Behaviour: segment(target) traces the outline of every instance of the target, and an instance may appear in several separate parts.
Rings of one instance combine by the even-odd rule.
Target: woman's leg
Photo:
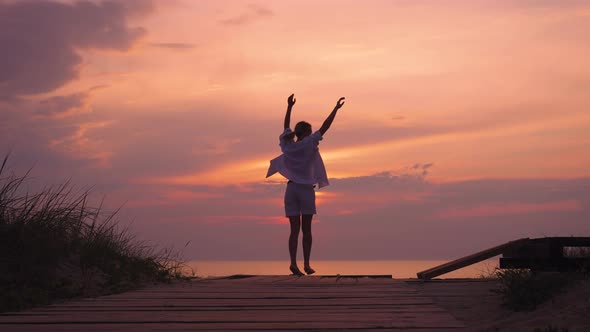
[[[302,224],[303,240],[302,240],[304,256],[304,269],[307,274],[311,274],[315,272],[310,265],[310,256],[312,245],[312,237],[311,226],[313,215],[309,214],[310,215],[302,215]]]
[[[291,272],[296,275],[304,275],[297,266],[297,259],[296,261],[299,232],[301,227],[300,214],[300,208],[298,199],[296,189],[293,183],[288,183],[286,188],[284,200],[285,206],[285,213],[288,217],[290,222],[290,233],[288,245],[291,262],[290,267]]]
[[[297,266],[297,259],[296,261],[299,232],[301,226],[300,217],[298,216],[289,216],[290,226],[289,247],[289,251],[291,262],[290,269],[292,273],[298,275],[302,275],[302,273]]]

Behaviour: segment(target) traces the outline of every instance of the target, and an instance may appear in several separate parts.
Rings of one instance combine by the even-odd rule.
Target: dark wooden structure
[[[523,243],[509,247],[503,253],[503,257],[501,257],[499,267],[503,269],[510,268],[524,268],[539,271],[569,271],[581,269],[585,266],[590,267],[590,255],[590,237],[549,237],[545,238],[530,239]],[[568,248],[579,248],[582,247],[587,248],[585,254],[581,252],[582,256],[576,256],[568,255],[567,251],[576,251]]]
[[[430,279],[438,276],[496,256],[501,255],[499,267],[503,269],[508,268],[525,268],[537,271],[568,271],[580,269],[584,267],[590,267],[590,237],[548,237],[534,239],[524,238],[508,242],[498,246],[467,256],[458,259],[417,273],[418,279]],[[579,248],[586,247],[585,255],[577,256],[568,255],[565,249],[572,248]]]

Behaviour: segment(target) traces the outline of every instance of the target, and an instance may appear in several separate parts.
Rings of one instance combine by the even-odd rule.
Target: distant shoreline
[[[447,262],[447,260],[324,260],[317,260],[311,262],[319,275],[391,275],[396,279],[416,278],[416,273],[425,269]],[[254,275],[286,275],[290,274],[285,260],[249,260],[245,261],[233,260],[191,260],[185,263],[197,276],[204,277],[211,276],[217,277],[241,274]],[[439,278],[478,278],[487,276],[493,273],[498,264],[498,259],[490,259],[441,276]]]

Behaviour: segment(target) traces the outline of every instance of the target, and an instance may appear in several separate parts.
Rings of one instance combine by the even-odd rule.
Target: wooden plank
[[[443,274],[471,265],[484,260],[501,254],[506,250],[514,246],[521,245],[529,241],[528,237],[512,241],[466,256],[441,265],[417,273],[418,279],[430,279]]]
[[[465,331],[463,326],[449,325],[438,325],[436,321],[431,321],[418,326],[411,327],[398,324],[390,324],[393,326],[383,326],[375,324],[367,327],[366,324],[351,323],[341,324],[334,324],[330,322],[317,322],[301,324],[292,322],[286,323],[272,323],[268,324],[254,323],[210,324],[178,323],[166,323],[144,324],[131,323],[127,324],[38,324],[24,325],[20,324],[0,325],[3,330],[13,332],[78,332],[82,331],[87,332],[116,332],[175,331],[287,331],[291,332],[296,331],[324,330],[329,331],[375,331],[393,331],[432,332],[437,331],[452,332]]]
[[[337,288],[343,285],[343,282],[350,282],[346,284],[372,288],[386,287],[395,289],[400,288],[405,288],[403,281],[395,279],[347,278],[343,277],[339,278],[308,277],[295,281],[284,280],[279,277],[275,279],[269,279],[265,281],[224,280],[209,280],[175,283],[168,285],[159,285],[147,287],[139,291],[171,290],[198,289],[206,289],[213,285],[217,288],[221,288],[216,286],[222,285],[236,289],[245,289],[255,287],[289,287],[293,288],[304,287],[320,287]]]
[[[298,276],[290,275],[286,276],[284,275],[279,277],[284,277],[289,278],[289,280],[293,279],[320,278],[332,278],[336,277],[343,278],[358,278],[381,279],[392,279],[392,275],[384,275],[380,274],[374,275],[323,275],[315,274],[311,276]],[[269,278],[274,278],[278,275],[246,275],[238,274],[230,276],[222,277],[213,277],[207,279],[226,280],[248,279],[248,281],[263,281]]]
[[[51,306],[34,309],[31,311],[42,310],[47,310],[53,308],[67,308],[120,307],[169,307],[173,308],[194,307],[229,307],[227,308],[254,306],[262,307],[283,306],[304,306],[308,307],[337,306],[386,305],[392,308],[399,306],[415,306],[429,304],[433,303],[430,297],[420,296],[402,299],[374,298],[352,299],[300,299],[278,300],[245,299],[228,301],[214,299],[206,301],[196,300],[175,300],[159,301],[155,300],[143,301],[102,301],[97,303]]]
[[[336,279],[346,278],[359,279],[359,278],[366,279],[364,278],[373,279],[392,279],[392,275],[320,275],[319,278],[338,278]]]
[[[219,289],[210,287],[202,288],[190,288],[163,290],[159,289],[155,290],[145,290],[128,292],[131,294],[158,294],[164,293],[168,294],[177,293],[210,293],[214,292],[219,293],[254,293],[262,291],[268,293],[275,292],[306,291],[310,292],[314,291],[329,292],[340,292],[340,289],[344,289],[348,292],[361,292],[366,291],[375,293],[378,292],[386,291],[390,293],[406,292],[411,291],[411,289],[398,287],[385,286],[367,286],[352,284],[340,284],[337,286],[324,287],[318,286],[300,287],[284,286],[266,286],[268,287],[254,285],[251,287],[232,287],[230,286]]]
[[[233,313],[221,312],[210,312],[206,313],[192,312],[166,312],[160,313],[130,312],[86,313],[39,315],[11,316],[3,317],[0,327],[7,324],[84,324],[88,325],[101,324],[160,324],[164,323],[177,324],[192,324],[225,325],[251,323],[268,324],[272,325],[281,324],[288,326],[294,323],[307,327],[316,323],[329,323],[334,328],[346,328],[352,324],[367,328],[376,325],[386,327],[390,326],[409,327],[446,326],[460,327],[462,324],[453,319],[449,319],[449,314],[445,311],[413,313],[403,312],[360,312],[356,311],[344,312],[319,312],[295,310],[289,313],[284,313],[275,311],[255,312],[250,311]]]
[[[250,294],[259,294],[261,293],[271,295],[296,293],[335,294],[347,293],[348,294],[380,294],[384,293],[391,294],[410,294],[414,290],[407,288],[388,288],[382,287],[378,288],[358,287],[351,285],[348,287],[316,287],[280,288],[272,287],[264,288],[254,287],[251,289],[237,289],[226,287],[219,289],[214,288],[201,290],[193,289],[188,289],[185,291],[178,291],[136,292],[132,292],[121,294],[110,295],[103,297],[106,298],[145,297],[156,297],[180,295],[193,295],[198,296],[200,295],[207,296],[207,294],[219,294],[222,296],[236,295],[237,296],[247,296]]]
[[[531,258],[509,257],[501,257],[499,267],[502,269],[516,268],[514,269],[531,269],[539,271],[573,271],[582,269],[586,265],[590,263],[590,258]]]
[[[237,306],[233,307],[223,306],[126,306],[108,307],[110,306],[93,307],[75,307],[49,308],[42,310],[37,310],[14,314],[11,316],[18,316],[37,315],[41,314],[48,315],[56,313],[91,312],[127,312],[131,311],[142,312],[166,311],[173,312],[181,312],[214,311],[218,312],[227,311],[294,311],[301,312],[322,310],[322,312],[331,312],[335,313],[356,311],[354,312],[368,312],[373,313],[380,312],[403,313],[420,313],[445,312],[433,303],[429,303],[422,305],[400,305],[392,306],[388,304],[372,305],[374,304],[342,304],[337,306],[313,305],[302,307],[301,305],[279,306],[260,305],[258,306]]]
[[[326,298],[341,299],[386,298],[397,297],[397,298],[412,297],[416,294],[410,293],[403,295],[397,295],[389,293],[380,293],[368,294],[360,292],[358,293],[316,293],[311,292],[307,293],[293,293],[262,293],[258,294],[254,293],[242,294],[216,294],[212,293],[206,294],[177,294],[170,296],[163,294],[156,296],[133,294],[123,297],[114,297],[102,299],[100,301],[116,301],[139,300],[195,300],[218,299],[248,299],[252,298],[264,300],[279,299],[324,299]]]
[[[173,293],[200,292],[204,293],[211,292],[232,293],[239,292],[252,293],[260,291],[268,292],[289,291],[298,291],[302,290],[311,291],[323,291],[327,292],[334,291],[339,291],[339,289],[346,289],[352,293],[356,290],[363,291],[365,290],[375,292],[383,291],[396,292],[405,292],[409,290],[407,287],[397,287],[390,285],[382,285],[370,286],[355,284],[356,283],[345,284],[339,283],[339,285],[322,287],[321,285],[304,286],[278,285],[273,285],[265,286],[253,285],[250,287],[237,287],[229,285],[222,287],[201,287],[179,288],[172,288],[167,290],[159,289],[149,289],[137,291],[132,291],[129,293],[135,293],[139,294],[146,293]]]
[[[384,288],[372,289],[368,288],[346,287],[339,289],[334,288],[329,289],[319,288],[312,289],[308,288],[290,289],[283,288],[277,289],[269,288],[265,289],[261,288],[255,288],[252,290],[233,290],[225,288],[222,290],[211,289],[199,291],[195,290],[188,290],[184,292],[173,291],[169,292],[131,292],[123,294],[112,295],[101,297],[101,299],[123,299],[160,298],[248,298],[252,297],[259,298],[304,297],[325,297],[329,296],[342,297],[356,296],[361,297],[386,296],[410,296],[416,292],[412,289],[392,289]],[[93,299],[89,299],[85,301],[93,301]]]
[[[73,314],[69,312],[45,312],[9,315],[2,317],[2,323],[16,323],[24,320],[28,323],[54,323],[58,322],[85,323],[115,322],[119,323],[130,322],[144,322],[148,323],[167,322],[192,322],[196,323],[203,322],[279,322],[298,321],[302,322],[321,321],[342,321],[368,322],[378,320],[389,320],[392,315],[411,315],[411,313],[374,312],[370,313],[353,311],[305,310],[284,311],[271,309],[263,311],[246,310],[232,311],[160,311],[154,312],[132,311],[109,311],[77,312]]]
[[[569,247],[590,247],[590,237],[548,237],[542,238],[532,239],[532,241],[541,242],[545,242],[545,241],[557,244],[558,245],[564,247],[564,246]]]

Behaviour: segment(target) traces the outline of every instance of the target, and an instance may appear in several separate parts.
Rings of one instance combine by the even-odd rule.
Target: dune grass
[[[501,295],[503,305],[508,308],[515,311],[530,311],[535,310],[537,306],[552,298],[557,294],[571,287],[581,280],[587,279],[589,275],[585,272],[536,272],[529,269],[497,269],[496,276],[499,282],[499,288],[493,291]]]
[[[167,249],[159,250],[136,239],[129,229],[120,227],[116,218],[117,211],[110,213],[103,212],[100,207],[87,206],[89,191],[75,192],[68,182],[33,193],[26,192],[24,186],[28,179],[28,173],[21,176],[9,174],[6,168],[8,156],[5,156],[0,170],[0,312],[20,310],[37,305],[47,304],[60,299],[100,295],[125,291],[149,282],[161,282],[183,277],[183,264],[173,252]]]
[[[540,304],[550,299],[555,295],[574,285],[581,280],[587,280],[590,276],[590,265],[588,261],[590,257],[590,247],[565,247],[563,250],[564,257],[584,258],[575,271],[551,272],[534,271],[530,269],[496,269],[493,276],[499,281],[499,288],[494,291],[502,296],[503,305],[515,311],[529,311],[533,310]],[[546,327],[550,331],[552,327]]]

